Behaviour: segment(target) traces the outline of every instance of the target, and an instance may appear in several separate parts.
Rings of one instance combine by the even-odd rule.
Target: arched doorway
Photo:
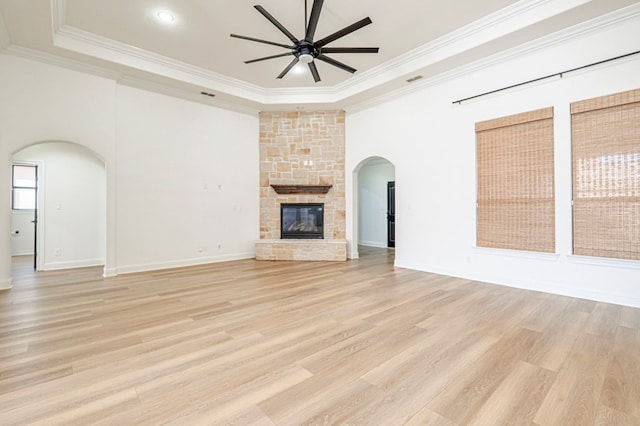
[[[354,239],[357,243],[359,256],[395,248],[395,166],[387,159],[380,157],[371,157],[362,161],[356,168],[354,172],[354,185],[356,189],[355,194],[357,198],[355,204],[357,212],[354,216],[353,231]]]
[[[92,151],[77,144],[60,141],[49,141],[31,145],[13,153],[11,159],[13,164],[32,165],[37,166],[38,181],[37,188],[37,218],[35,225],[23,218],[25,211],[19,212],[12,207],[11,216],[11,237],[12,255],[29,255],[25,250],[28,246],[28,241],[33,240],[31,256],[37,254],[35,266],[37,270],[52,270],[105,265],[106,247],[106,173],[104,160]]]

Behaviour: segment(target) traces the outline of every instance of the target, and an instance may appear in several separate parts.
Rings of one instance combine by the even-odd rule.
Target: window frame
[[[15,163],[12,164],[11,193],[11,207],[12,211],[31,211],[37,209],[37,199],[38,177],[38,166],[34,164],[25,164]],[[16,167],[29,167],[34,169],[35,181],[34,186],[26,186],[16,185],[16,181],[15,170]],[[28,208],[16,207],[16,190],[33,190],[33,195],[34,201],[33,208]]]
[[[572,255],[592,259],[600,258],[612,261],[640,261],[640,161],[640,144],[637,137],[640,133],[640,89],[578,101],[571,103],[571,139],[572,183]]]
[[[555,216],[555,182],[554,107],[540,109],[475,123],[476,147],[476,247],[486,249],[500,249],[552,254],[556,253]],[[538,169],[532,168],[525,170],[524,176],[520,176],[517,167],[523,164],[529,165],[533,154],[543,156],[535,160],[546,167],[538,174],[532,172]],[[498,164],[498,158],[515,160],[513,164]],[[516,176],[512,181],[504,178]]]

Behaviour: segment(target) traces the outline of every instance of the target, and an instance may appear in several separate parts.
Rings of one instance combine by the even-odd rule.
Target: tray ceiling
[[[5,33],[7,51],[29,50],[32,56],[37,52],[112,72],[116,79],[131,84],[194,94],[211,93],[218,100],[259,109],[308,106],[313,107],[344,106],[376,97],[407,85],[407,80],[418,75],[425,77],[441,74],[486,56],[509,49],[635,3],[629,0],[471,0],[449,1],[399,0],[387,2],[325,0],[316,33],[318,37],[323,37],[367,16],[372,19],[373,23],[334,42],[331,46],[378,46],[379,54],[336,54],[331,56],[359,70],[352,74],[318,61],[317,66],[323,80],[315,84],[307,68],[300,73],[291,72],[281,80],[275,78],[292,59],[288,57],[248,64],[243,61],[286,52],[283,48],[232,38],[228,34],[233,33],[289,44],[288,39],[252,6],[259,3],[298,37],[303,38],[305,0],[256,0],[252,1],[202,0],[185,1],[169,0],[0,0],[0,33]],[[159,10],[169,10],[174,16],[173,22],[165,25],[156,18]],[[313,0],[307,0],[310,11]]]

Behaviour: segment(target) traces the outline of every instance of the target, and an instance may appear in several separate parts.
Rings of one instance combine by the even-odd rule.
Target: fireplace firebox
[[[324,239],[323,227],[324,217],[324,203],[281,203],[281,239]]]

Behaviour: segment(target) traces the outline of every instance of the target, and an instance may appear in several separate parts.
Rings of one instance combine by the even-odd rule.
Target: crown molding
[[[90,65],[83,62],[66,58],[56,55],[12,44],[6,49],[2,53],[35,61],[84,73],[113,80],[117,80],[121,78],[122,74],[116,71],[110,70],[102,67]]]
[[[168,86],[167,85],[155,83],[145,80],[128,76],[123,76],[116,82],[120,85],[126,86],[152,92],[206,105],[217,107],[225,110],[229,110],[253,116],[257,116],[260,111],[260,109],[242,105],[240,103],[228,102],[215,97],[212,98],[201,94]]]
[[[54,34],[60,30],[65,25],[66,11],[66,0],[50,0],[51,7],[52,31]]]
[[[595,18],[512,48],[456,68],[438,75],[420,80],[414,83],[408,83],[403,87],[376,97],[361,102],[355,103],[346,108],[347,112],[352,113],[367,109],[404,96],[409,95],[421,90],[454,80],[490,67],[500,65],[523,56],[544,50],[549,48],[575,39],[606,30],[640,17],[640,2]]]
[[[217,98],[205,98],[200,94],[141,79],[44,52],[12,45],[0,12],[0,52],[115,80],[120,84],[253,115],[260,107],[296,105],[332,105],[379,85],[370,83],[378,79],[387,82],[438,62],[434,57],[440,55],[444,60],[451,55],[451,47],[488,29],[494,30],[494,26],[535,11],[540,16],[539,8],[558,1],[552,0],[521,1],[490,16],[411,51],[402,56],[354,77],[334,87],[267,89],[256,86],[139,49],[66,26],[64,22],[66,0],[51,0],[53,36],[66,37],[68,42],[100,47],[116,55],[148,62],[149,73],[164,67],[169,74],[154,73],[220,92],[218,82],[239,89],[229,94],[253,102],[233,102]],[[344,108],[349,112],[356,112],[477,71],[583,36],[623,23],[640,15],[640,2],[499,53],[386,93],[360,102],[346,102]],[[420,62],[430,57],[426,66]],[[443,49],[449,51],[449,55],[441,53]]]
[[[4,18],[2,12],[0,12],[0,52],[4,51],[4,50],[10,46],[11,42],[5,23]]]
[[[342,94],[344,98],[355,95],[363,91],[391,81],[397,79],[456,55],[460,54],[509,34],[523,27],[529,26],[589,2],[592,0],[522,0],[461,28],[423,45],[352,78],[335,87],[336,91]]]
[[[55,46],[126,66],[136,69],[194,84],[204,87],[208,87],[257,102],[264,102],[264,89],[217,73],[141,49],[79,29],[65,25],[57,30],[53,35],[53,42]],[[55,2],[64,0],[51,0]]]
[[[257,115],[260,110],[258,108],[254,108],[236,103],[228,102],[215,98],[205,97],[198,93],[187,91],[129,76],[97,66],[89,65],[83,62],[73,60],[44,52],[15,45],[11,45],[1,53],[75,71],[104,78],[115,81],[118,84],[145,90],[203,104],[252,115]]]
[[[348,79],[337,85],[327,88],[291,88],[285,89],[265,88],[166,57],[66,25],[65,20],[66,0],[51,0],[53,40],[55,46],[188,83],[264,105],[319,104],[330,104],[339,102],[399,78],[410,73],[504,36],[518,29],[538,22],[586,3],[592,0],[522,0],[445,36],[417,48],[401,56]]]
[[[268,89],[236,79],[141,49],[79,29],[66,25],[53,35],[53,41],[55,46],[104,60],[209,89],[213,92],[220,92],[252,102],[265,105],[278,104],[289,104],[312,103],[325,104],[334,103],[340,99],[332,88],[304,88]]]

